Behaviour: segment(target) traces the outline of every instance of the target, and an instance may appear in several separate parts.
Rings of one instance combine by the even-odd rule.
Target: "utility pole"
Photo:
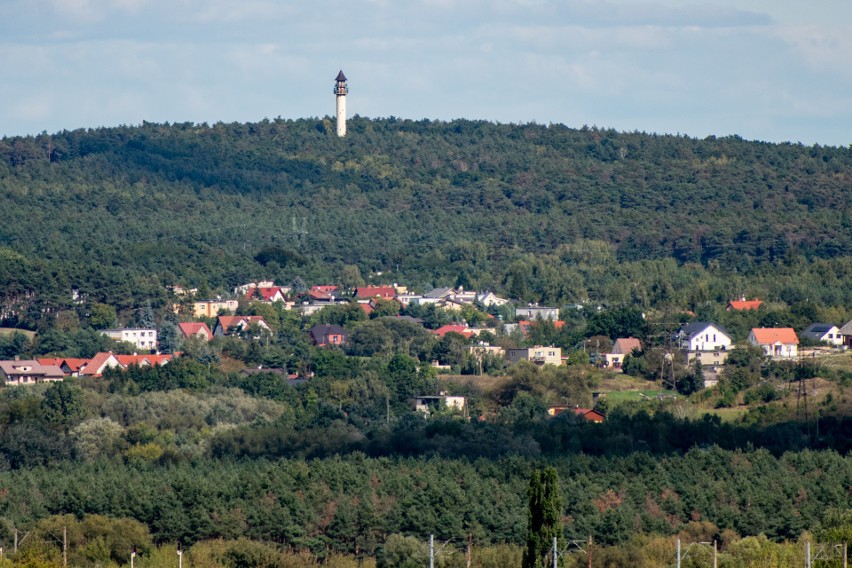
[[[592,535],[589,536],[588,547],[588,554],[587,552],[588,560],[588,568],[592,568],[592,551],[593,539]]]
[[[843,568],[848,568],[847,553],[848,545],[849,544],[844,542],[843,544],[842,555],[842,564]],[[2,553],[2,548],[0,548],[0,556]]]
[[[177,546],[178,564],[178,568],[182,568],[182,550],[181,545],[179,542]]]
[[[471,568],[472,556],[472,533],[469,533],[468,537],[468,541],[466,553],[466,568]]]
[[[718,568],[717,557],[717,553],[718,551],[717,546],[717,542],[714,538],[713,543],[713,568]]]
[[[134,568],[134,562],[136,555],[136,547],[134,546],[131,551],[130,558],[130,568]]]
[[[63,527],[63,567],[67,568],[67,527]]]
[[[552,564],[553,568],[557,568],[558,560],[558,548],[557,550],[558,543],[557,538],[555,535],[553,538],[553,549],[552,553],[553,557],[553,561]]]
[[[17,553],[18,547],[18,529],[16,528],[14,532],[14,552]]]
[[[806,568],[811,568],[811,546],[810,541],[806,542]]]
[[[430,533],[429,552],[429,568],[434,568],[434,535]]]
[[[681,542],[679,538],[678,537],[676,544],[676,568],[681,568]]]

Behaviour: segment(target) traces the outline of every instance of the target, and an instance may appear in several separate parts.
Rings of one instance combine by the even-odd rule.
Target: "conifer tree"
[[[543,469],[537,469],[532,472],[530,481],[528,515],[528,536],[522,564],[523,568],[545,568],[545,559],[555,537],[560,538],[562,530],[561,524],[563,503],[559,486],[558,473],[554,467],[547,467]]]

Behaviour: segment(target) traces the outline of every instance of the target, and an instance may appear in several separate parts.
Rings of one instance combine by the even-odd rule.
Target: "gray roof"
[[[729,337],[732,335],[721,325],[710,322],[693,322],[682,327],[679,333],[691,339],[694,336],[704,331],[707,327],[712,326]]]
[[[852,320],[848,321],[843,327],[840,328],[840,334],[843,335],[852,336]]]
[[[438,299],[443,297],[455,291],[451,288],[436,288],[428,292],[423,295],[424,298],[434,299]]]
[[[828,332],[835,326],[832,324],[818,323],[814,323],[804,330],[802,333],[805,334],[812,335],[810,334],[821,336]]]
[[[343,82],[347,81],[347,79],[342,70],[340,70],[339,73],[336,78],[336,81],[340,82],[342,81]]]

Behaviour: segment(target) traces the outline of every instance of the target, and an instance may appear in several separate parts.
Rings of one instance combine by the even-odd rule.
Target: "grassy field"
[[[6,335],[10,336],[15,334],[17,332],[26,335],[28,339],[32,340],[36,334],[34,331],[24,330],[25,329],[8,328],[0,327],[0,335]]]

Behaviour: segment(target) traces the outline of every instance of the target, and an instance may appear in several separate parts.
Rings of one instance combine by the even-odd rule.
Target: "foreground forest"
[[[738,344],[757,326],[805,327],[819,320],[841,325],[852,317],[852,149],[751,142],[734,137],[705,140],[560,126],[353,119],[346,139],[337,139],[330,119],[274,120],[251,124],[148,124],[0,139],[0,325],[0,358],[89,357],[102,350],[120,349],[97,330],[120,324],[176,330],[170,285],[198,288],[198,297],[228,296],[235,285],[266,278],[302,291],[311,284],[399,283],[421,292],[440,285],[494,291],[521,301],[558,306],[564,326],[534,323],[525,336],[499,337],[508,346],[547,344],[561,346],[569,364],[547,368],[471,358],[469,338],[429,333],[458,316],[385,302],[369,316],[355,304],[325,308],[311,316],[241,298],[238,313],[265,316],[270,333],[172,343],[169,350],[183,353],[166,366],[105,372],[102,378],[0,389],[0,566],[62,566],[62,532],[68,531],[70,566],[125,565],[134,546],[140,568],[176,565],[175,545],[185,546],[188,565],[233,568],[307,566],[422,566],[430,533],[444,546],[437,566],[464,566],[465,543],[473,544],[473,567],[518,566],[527,530],[527,493],[533,469],[554,465],[562,482],[564,546],[593,537],[597,566],[672,566],[675,537],[696,546],[683,566],[709,566],[707,542],[718,541],[723,567],[801,566],[806,542],[834,545],[852,538],[852,419],[848,415],[852,366],[841,352],[834,363],[767,361],[760,350],[736,349],[716,389],[699,389],[700,368],[676,368],[682,396],[620,403],[593,394],[617,379],[593,365],[590,349],[624,336],[640,337],[647,350],[630,354],[633,389],[660,388],[661,347],[682,322],[704,319],[726,326]],[[410,410],[411,397],[444,391],[467,398],[466,416],[442,408],[428,420]],[[318,323],[340,324],[351,335],[342,349],[313,346],[306,330]],[[570,412],[551,418],[546,408],[558,404],[596,408],[607,416],[602,424],[587,423]],[[765,300],[759,311],[726,312],[725,303],[741,294]],[[481,337],[497,340],[496,315],[470,308],[463,317],[492,325]],[[586,566],[586,553],[574,546],[562,566]],[[441,363],[458,375],[439,378],[430,361]],[[822,392],[800,402],[795,384]]]

